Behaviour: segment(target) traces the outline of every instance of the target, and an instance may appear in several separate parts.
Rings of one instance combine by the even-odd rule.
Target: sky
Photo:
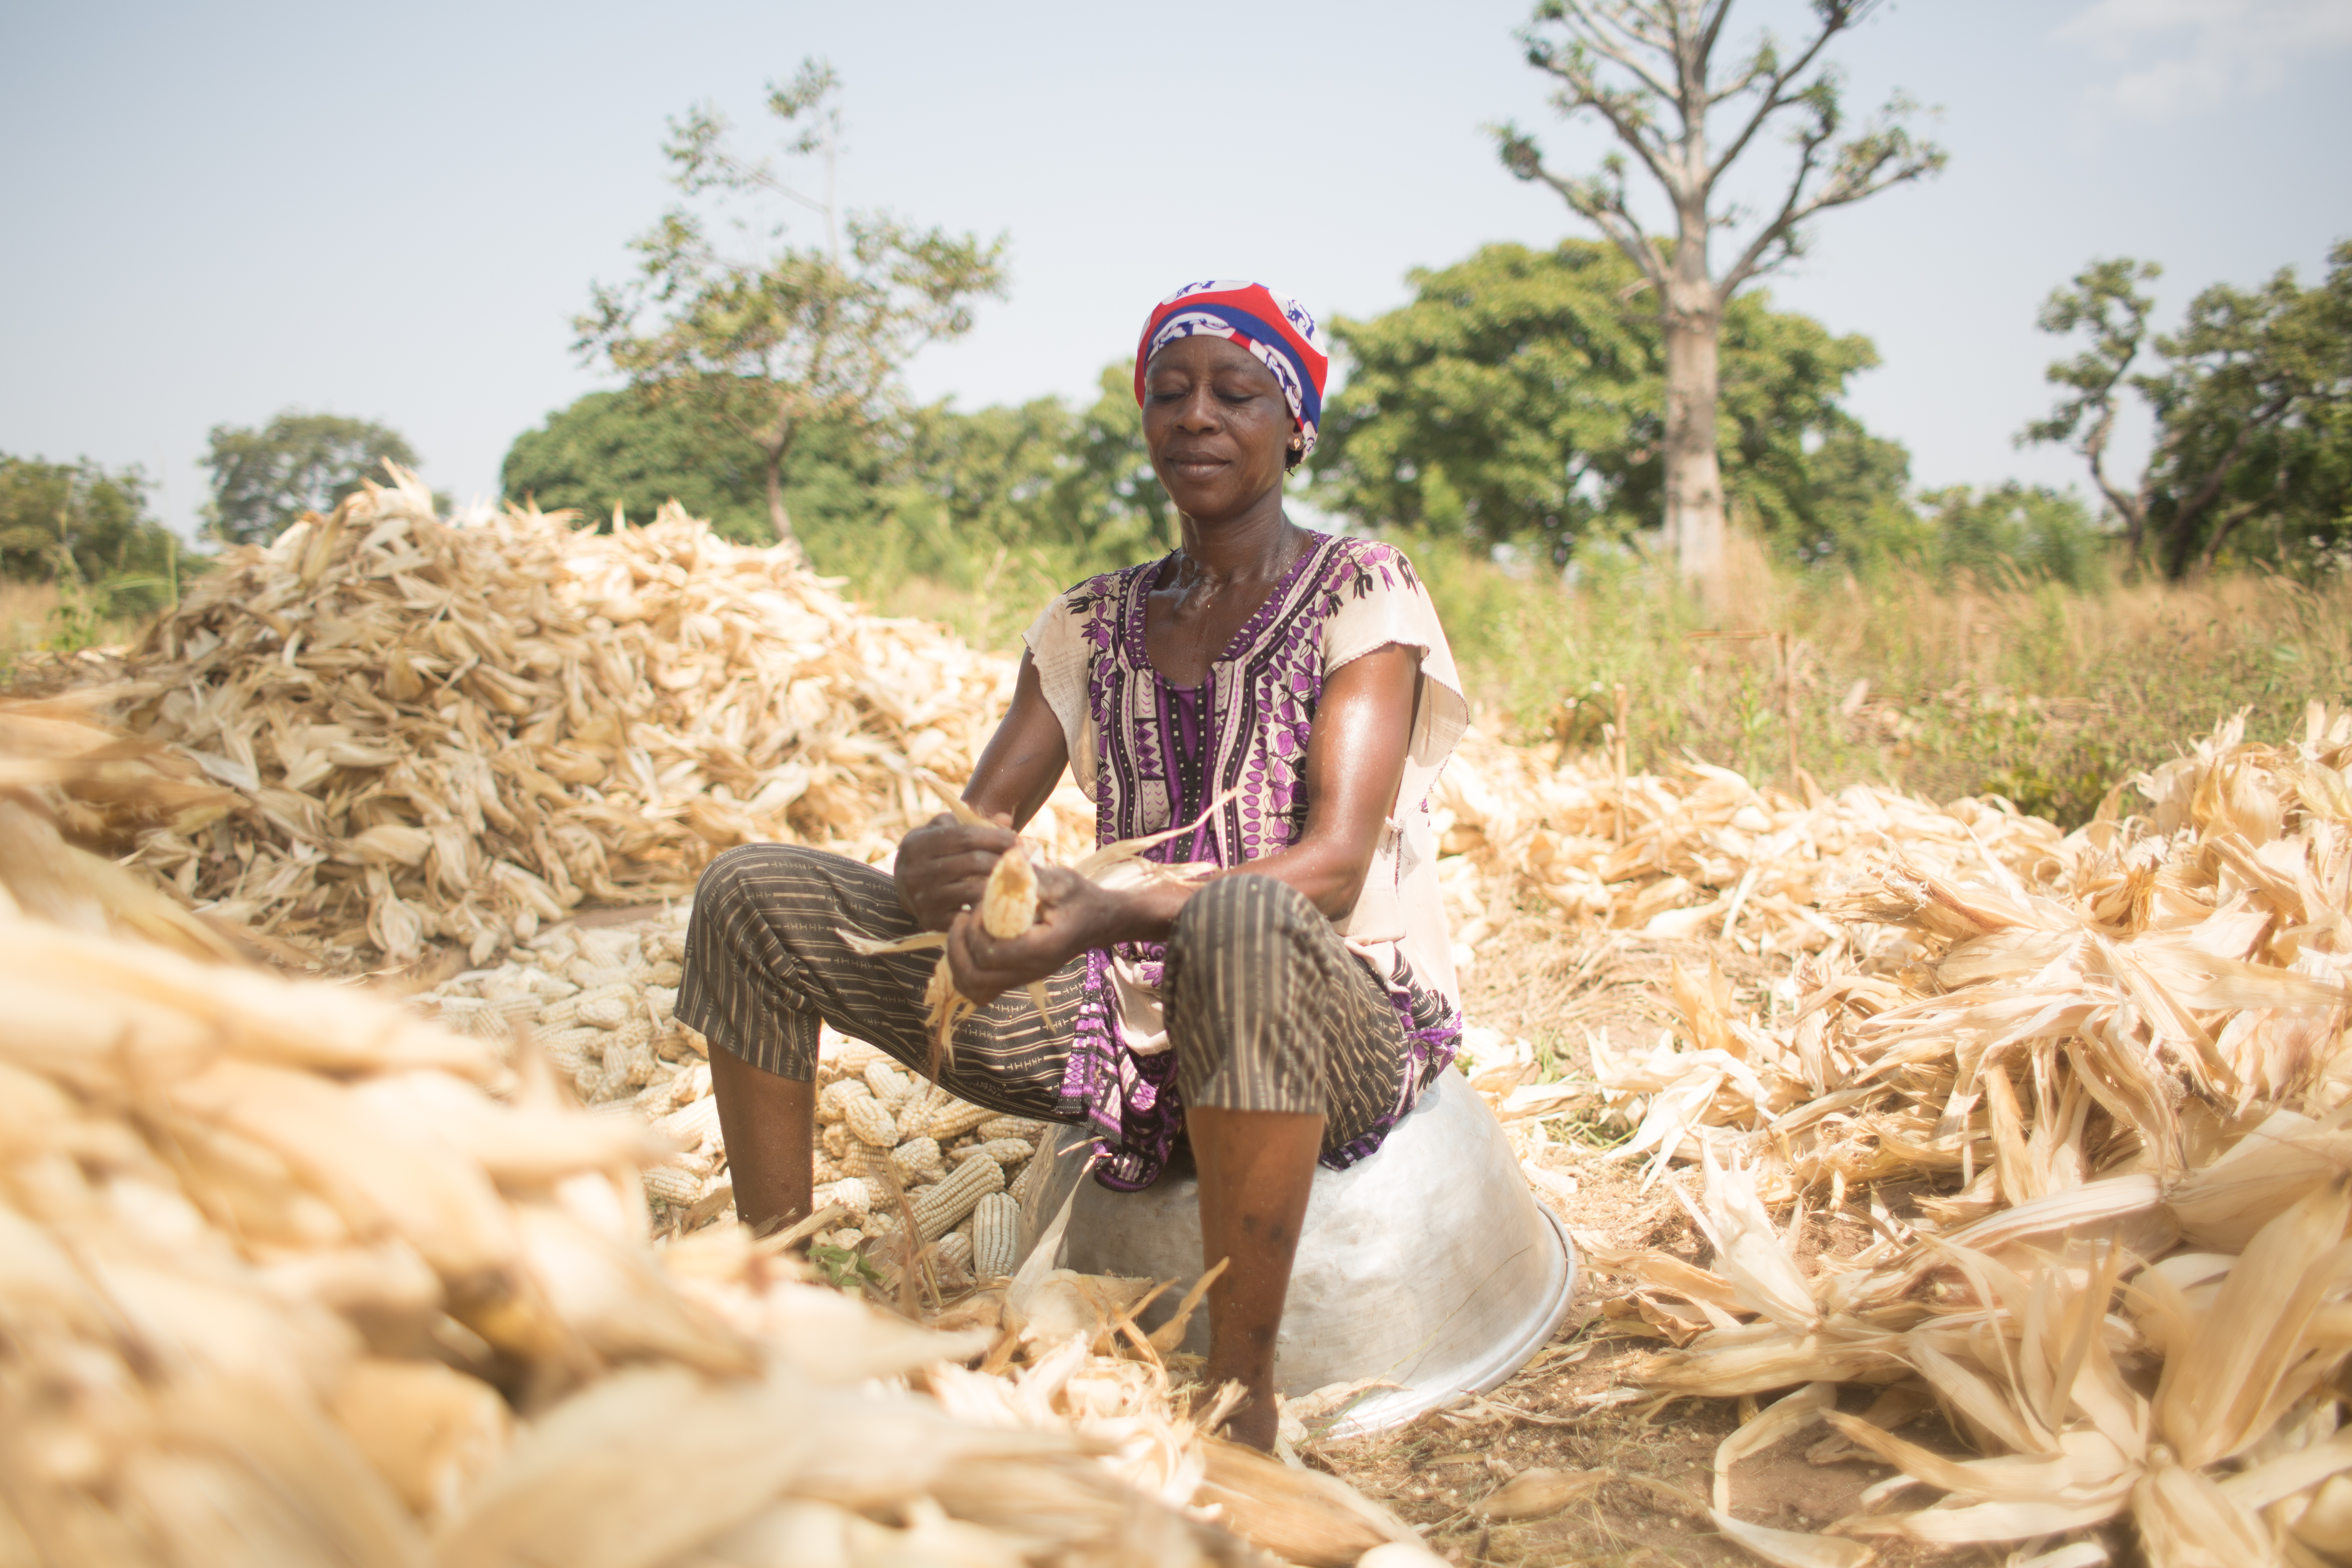
[[[1149,304],[1188,278],[1256,277],[1328,315],[1369,316],[1408,300],[1412,268],[1444,266],[1494,240],[1547,246],[1586,232],[1552,193],[1506,174],[1485,127],[1511,120],[1536,132],[1556,167],[1580,173],[1608,149],[1604,132],[1559,118],[1514,39],[1526,0],[1094,4],[84,4],[0,9],[0,453],[144,467],[164,521],[191,531],[205,497],[206,431],[296,408],[381,419],[409,438],[431,483],[460,499],[493,495],[509,441],[611,375],[574,354],[571,322],[594,282],[627,275],[630,241],[674,200],[659,150],[668,118],[707,101],[755,143],[765,84],[821,56],[842,74],[847,130],[837,172],[843,205],[1006,239],[1012,287],[963,340],[925,350],[907,374],[911,393],[971,407],[1051,394],[1090,399],[1102,365],[1127,355]],[[2286,265],[2310,282],[2352,219],[2352,0],[1894,0],[1832,47],[1857,121],[1899,89],[1923,106],[1912,122],[1951,154],[1942,176],[1824,216],[1807,257],[1767,283],[1778,302],[1874,341],[1884,363],[1853,381],[1848,406],[1910,447],[1916,483],[2081,482],[2079,458],[2012,439],[2051,400],[2041,373],[2060,347],[2032,326],[2041,300],[2095,256],[2158,260],[2160,323],[2210,282],[2254,283]],[[1736,0],[1731,34],[1794,36],[1806,18],[1797,0]],[[1751,204],[1772,195],[1783,149],[1765,142],[1742,163]]]

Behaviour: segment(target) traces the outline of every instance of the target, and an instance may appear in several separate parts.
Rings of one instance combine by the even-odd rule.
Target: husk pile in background
[[[289,530],[270,546],[235,550],[120,661],[72,660],[66,674],[112,676],[101,711],[231,795],[212,821],[90,819],[194,905],[302,947],[333,966],[408,964],[439,942],[480,963],[587,900],[630,901],[684,895],[715,849],[755,838],[824,843],[866,860],[885,858],[903,831],[938,809],[915,770],[961,779],[1010,694],[1014,667],[925,625],[858,614],[784,550],[736,547],[672,508],[646,526],[575,531],[565,518],[514,509],[457,525],[437,520],[425,488],[404,473]]]

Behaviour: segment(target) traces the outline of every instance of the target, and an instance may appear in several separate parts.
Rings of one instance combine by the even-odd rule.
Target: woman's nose
[[[1218,427],[1222,421],[1222,413],[1212,387],[1203,384],[1195,387],[1185,399],[1178,412],[1177,424],[1180,428],[1193,432],[1208,431]]]

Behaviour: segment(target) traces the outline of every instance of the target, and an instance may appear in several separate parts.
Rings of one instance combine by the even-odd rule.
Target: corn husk
[[[1692,1215],[1716,1251],[1711,1269],[1657,1252],[1597,1256],[1648,1298],[1695,1316],[1639,1373],[1660,1391],[1727,1395],[1805,1385],[1750,1424],[1755,1439],[1718,1458],[1717,1526],[1766,1562],[1835,1563],[1874,1535],[1932,1545],[2034,1542],[2062,1552],[2092,1548],[2091,1531],[2128,1521],[2151,1563],[2313,1562],[2340,1552],[2352,1451],[2336,1378],[2352,1344],[2352,1173],[2347,1173],[2347,978],[2352,976],[2352,824],[2340,780],[2352,753],[2352,716],[2315,705],[2296,743],[2252,746],[2236,721],[2137,784],[2149,812],[2098,820],[2054,847],[2055,872],[2032,883],[1994,853],[1968,875],[1888,855],[1823,905],[1838,918],[1894,929],[1893,945],[1861,934],[1807,962],[1812,988],[1793,1025],[1735,1018],[1723,987],[1678,971],[1672,992],[1685,1027],[1633,1065],[1596,1049],[1602,1081],[1637,1089],[1654,1170],[1687,1149],[1702,1167]],[[1725,1480],[1736,1457],[1816,1419],[1898,1472],[1823,1538],[1765,1530],[1733,1514]],[[1832,1201],[1887,1174],[1930,1179],[1946,1192],[1904,1221],[1873,1205],[1881,1240],[1854,1257],[1797,1262],[1805,1193]],[[1928,1394],[1980,1458],[1951,1458],[1894,1431],[1917,1407],[1911,1388]],[[1833,1408],[1841,1383],[1885,1386],[1886,1422]],[[1796,1213],[1777,1226],[1766,1205],[1794,1196]]]

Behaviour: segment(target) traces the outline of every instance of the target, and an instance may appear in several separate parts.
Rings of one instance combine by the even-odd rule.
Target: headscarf
[[[1303,452],[1311,452],[1317,440],[1328,360],[1317,320],[1294,299],[1275,294],[1261,283],[1221,280],[1187,283],[1158,304],[1149,316],[1136,354],[1135,392],[1139,405],[1145,399],[1145,370],[1151,354],[1177,338],[1205,332],[1229,339],[1265,363],[1276,377],[1302,437]]]

